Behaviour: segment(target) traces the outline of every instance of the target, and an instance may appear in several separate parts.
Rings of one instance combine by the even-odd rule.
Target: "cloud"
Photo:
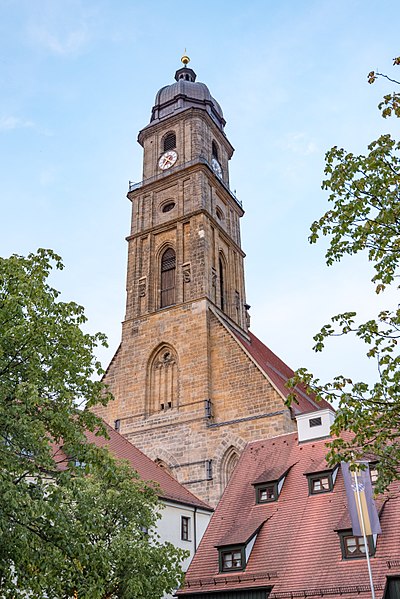
[[[0,131],[7,131],[16,129],[21,128],[34,128],[35,124],[31,121],[12,116],[4,116],[0,118]]]
[[[284,148],[289,150],[296,154],[307,155],[314,154],[319,151],[318,146],[312,139],[308,139],[304,133],[289,133],[286,137],[282,144]]]
[[[37,133],[49,137],[53,136],[53,132],[51,130],[45,129],[41,127],[34,122],[30,120],[17,117],[11,115],[0,117],[0,133],[19,129],[31,129]]]
[[[58,34],[51,32],[44,26],[32,25],[30,28],[30,35],[32,40],[37,44],[54,54],[62,56],[78,55],[87,44],[90,38],[89,33],[85,24],[81,24],[78,28],[64,33],[65,34]]]

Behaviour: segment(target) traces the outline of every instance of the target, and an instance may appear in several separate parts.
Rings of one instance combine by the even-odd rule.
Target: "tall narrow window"
[[[227,485],[239,460],[239,452],[235,447],[231,446],[226,452],[222,460],[221,465],[221,488],[224,489]]]
[[[171,150],[176,148],[176,137],[175,133],[171,132],[169,133],[168,133],[164,139],[163,148],[164,152],[165,151]]]
[[[163,308],[175,304],[175,290],[176,268],[176,256],[174,251],[172,248],[168,248],[162,256],[161,263],[161,296],[160,307]]]
[[[218,149],[217,145],[215,141],[213,141],[212,144],[212,157],[218,160]]]
[[[181,516],[181,539],[184,540],[189,541],[190,539],[190,518],[185,516]]]
[[[146,386],[146,415],[150,416],[155,413],[159,415],[164,412],[168,413],[170,409],[174,409],[178,407],[179,403],[179,372],[177,355],[174,349],[166,344],[162,344],[156,352],[150,359],[148,367],[148,383]],[[165,469],[166,463],[157,462]]]
[[[219,259],[219,272],[220,294],[220,306],[222,311],[225,311],[225,291],[224,270],[224,266],[221,257]]]

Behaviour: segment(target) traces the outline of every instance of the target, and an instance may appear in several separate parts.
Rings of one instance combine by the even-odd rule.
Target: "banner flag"
[[[370,535],[381,534],[381,530],[378,513],[376,507],[373,497],[373,492],[369,469],[368,462],[358,462],[354,465],[358,468],[356,472],[360,499],[360,506],[357,498],[355,472],[350,470],[348,463],[342,461],[341,466],[346,492],[349,512],[352,524],[353,536],[363,536],[361,520],[363,518],[366,536]],[[365,470],[358,467],[361,464],[365,466]]]

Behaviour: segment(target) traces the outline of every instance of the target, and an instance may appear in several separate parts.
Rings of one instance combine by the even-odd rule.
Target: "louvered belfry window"
[[[164,151],[168,151],[176,148],[176,137],[175,133],[171,132],[172,133],[168,133],[164,139]]]
[[[217,159],[218,161],[218,149],[217,145],[214,140],[212,143],[212,157]]]
[[[174,250],[169,247],[164,253],[161,260],[161,308],[175,304],[175,290],[176,268],[176,256]]]

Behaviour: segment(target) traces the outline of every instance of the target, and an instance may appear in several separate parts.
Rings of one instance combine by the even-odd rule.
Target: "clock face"
[[[161,156],[159,160],[158,165],[161,170],[165,170],[173,166],[175,163],[178,157],[177,153],[173,150],[171,150],[166,152]]]
[[[222,179],[222,170],[220,165],[217,159],[216,158],[212,158],[211,165],[215,174],[220,178]]]

